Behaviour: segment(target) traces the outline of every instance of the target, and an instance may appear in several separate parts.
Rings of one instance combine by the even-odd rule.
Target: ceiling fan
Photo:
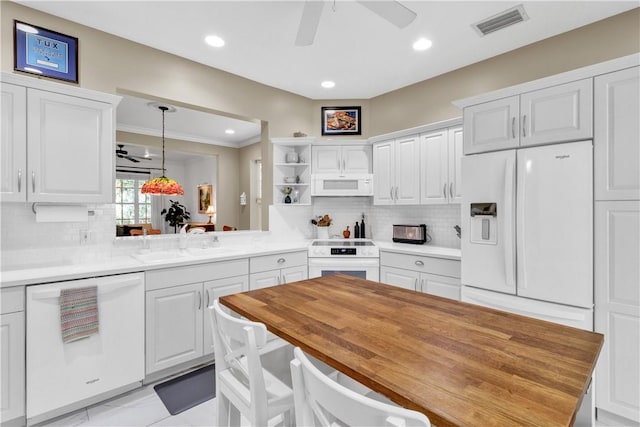
[[[123,158],[135,163],[139,163],[141,159],[142,160],[152,160],[150,157],[131,155],[128,154],[128,151],[124,150],[124,144],[117,144],[116,154],[118,158]]]
[[[356,1],[360,4],[394,25],[399,28],[403,28],[410,24],[417,16],[415,12],[398,2],[398,1],[391,0],[389,1]],[[304,7],[295,43],[296,46],[308,46],[313,44],[319,22],[324,5],[324,0],[305,0]]]

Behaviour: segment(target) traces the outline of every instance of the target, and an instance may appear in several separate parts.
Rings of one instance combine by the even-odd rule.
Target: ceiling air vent
[[[488,34],[502,29],[514,24],[527,20],[528,17],[522,5],[518,5],[499,14],[472,25],[472,26],[480,36],[484,36]]]

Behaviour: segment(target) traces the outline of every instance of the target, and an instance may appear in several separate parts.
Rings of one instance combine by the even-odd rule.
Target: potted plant
[[[168,209],[166,208],[161,211],[161,215],[164,215],[164,219],[169,223],[169,225],[174,227],[174,234],[177,230],[177,227],[181,224],[185,222],[190,219],[190,213],[187,211],[185,206],[181,204],[177,201],[170,200],[171,205]]]

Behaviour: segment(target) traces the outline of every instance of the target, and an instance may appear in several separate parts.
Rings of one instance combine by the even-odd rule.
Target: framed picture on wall
[[[15,70],[42,76],[78,83],[78,39],[76,38],[29,24],[14,20],[14,66]]]
[[[198,185],[198,213],[206,214],[209,206],[212,205],[212,184]]]
[[[322,116],[321,120],[322,126],[322,135],[361,135],[361,107],[357,106],[358,107],[321,107],[321,112]]]

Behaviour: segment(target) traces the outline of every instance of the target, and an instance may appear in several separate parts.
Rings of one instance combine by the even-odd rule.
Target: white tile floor
[[[153,426],[176,427],[203,426],[217,426],[216,407],[216,398],[209,400],[195,407],[174,416],[171,415],[153,389],[154,383],[123,395],[101,403],[75,412],[69,415],[38,426],[81,427],[132,427]]]

